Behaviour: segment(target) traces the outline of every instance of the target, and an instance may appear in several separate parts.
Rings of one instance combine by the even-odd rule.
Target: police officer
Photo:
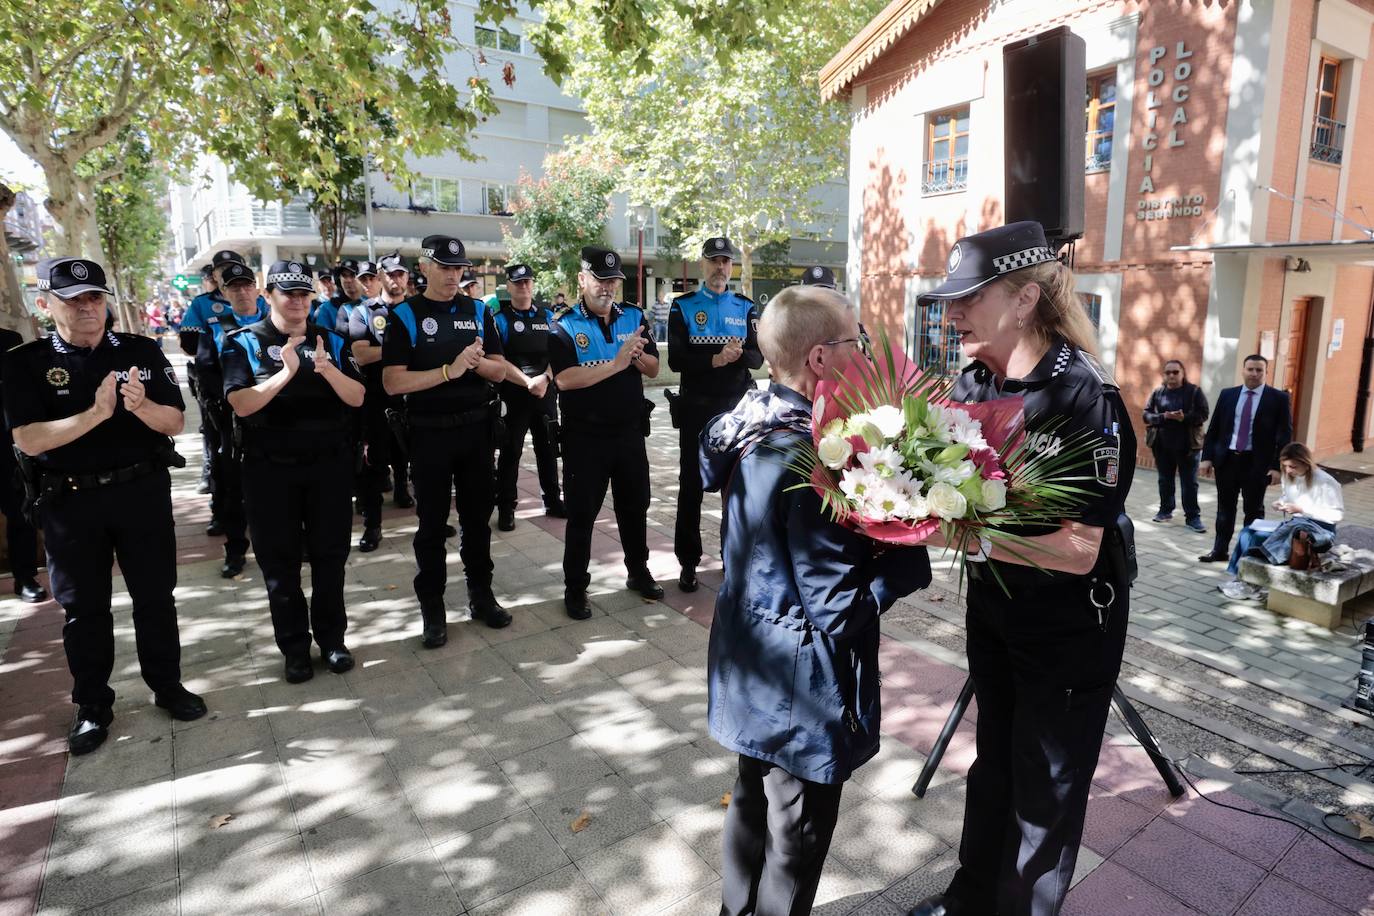
[[[228,300],[230,308],[212,308],[208,333],[201,334],[195,363],[200,385],[202,415],[215,441],[215,450],[212,454],[212,513],[226,536],[225,560],[221,570],[222,577],[231,578],[243,572],[248,545],[247,523],[243,502],[241,461],[233,442],[232,413],[224,399],[223,376],[220,357],[228,334],[242,326],[262,321],[267,315],[266,303],[259,298],[256,276],[252,269],[241,263],[232,262],[220,269],[220,291]]]
[[[960,239],[949,253],[947,281],[921,297],[922,304],[941,300],[971,362],[955,382],[953,400],[974,403],[1009,397],[1023,397],[1029,453],[1071,462],[1072,484],[1089,491],[1082,506],[1057,523],[1016,531],[1027,539],[1011,550],[982,543],[979,562],[969,563],[967,653],[977,704],[976,759],[969,772],[959,868],[945,894],[922,901],[911,913],[923,916],[999,913],[1058,914],[1074,869],[1091,782],[1124,647],[1129,600],[1130,526],[1122,511],[1134,471],[1135,437],[1117,386],[1093,355],[1097,336],[1075,292],[1072,272],[1055,258],[1039,223],[1019,222]]]
[[[803,285],[819,286],[831,289],[837,288],[833,272],[830,268],[822,266],[814,266],[806,269],[803,274],[802,281]]]
[[[467,297],[481,301],[481,297],[479,296],[480,288],[479,278],[473,270],[467,269],[462,274],[459,285],[459,293]]]
[[[5,517],[7,541],[15,594],[28,603],[37,603],[48,599],[48,593],[37,580],[37,536],[34,528],[22,511],[23,492],[15,478],[16,471],[12,437],[7,428],[0,432],[0,511]],[[19,332],[0,327],[0,352],[6,352],[24,343]],[[0,371],[0,384],[4,374]]]
[[[359,299],[340,303],[336,314],[335,331],[348,338],[353,313],[367,300],[375,297],[380,291],[377,263],[369,260],[357,260],[344,263],[355,265],[356,289]]]
[[[397,253],[381,258],[382,295],[365,301],[351,313],[349,333],[351,351],[362,368],[367,391],[363,410],[364,464],[359,486],[359,496],[365,528],[358,545],[360,552],[372,552],[380,545],[382,501],[388,469],[394,474],[394,502],[398,507],[409,508],[415,505],[409,494],[408,469],[403,444],[397,441],[386,411],[402,409],[403,403],[385,392],[382,382],[382,359],[385,334],[391,309],[405,301],[404,291],[409,272]]]
[[[310,321],[318,326],[334,330],[338,329],[339,316],[341,312],[347,313],[353,306],[364,298],[364,287],[358,276],[361,269],[360,261],[354,259],[346,259],[339,262],[332,270],[338,290],[336,294],[318,304]]]
[[[699,440],[702,429],[712,418],[733,408],[753,382],[750,371],[761,367],[763,359],[756,340],[757,312],[752,300],[727,288],[733,265],[733,249],[727,237],[707,238],[701,257],[702,284],[695,292],[676,297],[670,308],[668,327],[668,367],[681,375],[681,389],[673,406],[674,424],[679,430],[680,456],[679,487],[674,546],[680,566],[679,587],[689,593],[697,588],[696,568],[701,558],[700,514],[703,496],[699,462]]]
[[[413,542],[418,566],[414,584],[423,622],[422,644],[429,649],[443,646],[447,639],[444,597],[447,576],[444,528],[455,492],[461,536],[460,547],[472,616],[494,628],[507,627],[512,617],[497,603],[492,588],[493,567],[490,552],[494,440],[500,412],[494,384],[506,376],[501,342],[488,311],[479,302],[458,292],[463,269],[472,266],[459,239],[433,234],[422,240],[421,272],[427,277],[426,291],[391,309],[383,345],[383,384],[388,394],[404,397],[412,475],[420,523]]]
[[[650,502],[649,469],[645,441],[649,431],[649,403],[643,397],[643,377],[656,378],[659,368],[657,349],[640,308],[614,301],[624,275],[618,253],[597,247],[582,248],[578,303],[555,316],[553,334],[549,337],[548,355],[564,413],[563,455],[564,488],[568,517],[564,552],[565,608],[571,619],[587,619],[592,614],[587,599],[592,532],[609,484],[628,577],[625,585],[647,599],[656,600],[665,594],[648,569],[646,518]]]
[[[365,260],[360,262],[361,269],[359,275],[359,279],[363,287],[363,300],[374,299],[382,295],[383,289],[379,264],[370,260]]]
[[[343,589],[351,523],[349,490],[353,472],[352,409],[362,405],[364,392],[360,371],[339,334],[306,321],[314,288],[308,266],[296,261],[276,261],[267,272],[267,289],[271,298],[269,317],[231,332],[221,354],[225,397],[237,417],[243,465],[243,489],[253,549],[265,579],[276,642],[285,659],[284,679],[294,684],[313,678],[310,646],[312,635],[329,670],[339,674],[353,668],[354,661],[343,640],[347,626]],[[302,541],[309,549],[312,591],[308,607],[301,585]]]
[[[513,531],[519,464],[527,430],[533,435],[536,463],[546,514],[558,518],[566,518],[566,510],[560,497],[555,443],[557,414],[556,390],[548,360],[548,338],[552,316],[548,309],[534,302],[534,273],[527,264],[511,264],[506,266],[507,282],[512,301],[500,306],[493,320],[502,339],[507,365],[501,395],[505,408],[505,438],[502,443],[497,473],[498,528],[503,531]]]
[[[235,251],[223,250],[212,255],[212,261],[201,268],[203,292],[192,299],[183,316],[178,332],[179,346],[189,359],[187,366],[188,385],[194,398],[200,400],[200,386],[194,363],[199,344],[199,335],[208,332],[208,317],[217,303],[221,309],[227,308],[227,301],[220,291],[217,268],[220,264],[242,259]],[[201,479],[197,492],[208,495],[213,492],[212,473],[212,457],[216,446],[213,440],[213,429],[208,431],[202,415],[199,431],[202,436],[202,458]],[[222,532],[212,510],[212,519],[206,534],[217,537]]]
[[[23,461],[39,527],[43,528],[51,587],[65,613],[64,646],[74,683],[72,698],[78,708],[68,747],[74,755],[92,751],[104,741],[113,718],[114,691],[109,686],[115,647],[111,609],[112,564],[117,558],[129,592],[141,674],[159,706],[181,721],[195,720],[207,712],[204,702],[181,685],[179,637],[173,591],[176,583],[175,538],[168,465],[182,463],[169,438],[183,431],[185,406],[172,368],[154,339],[105,329],[107,288],[103,268],[92,260],[58,257],[38,264],[39,307],[53,318],[56,333],[10,350],[4,357],[4,407],[16,447],[29,459]]]

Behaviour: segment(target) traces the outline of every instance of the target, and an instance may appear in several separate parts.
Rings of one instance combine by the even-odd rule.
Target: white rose
[[[901,435],[905,425],[905,419],[903,411],[895,406],[885,405],[874,408],[869,412],[867,417],[869,421],[876,425],[885,439],[891,441]]]
[[[851,459],[853,452],[852,446],[846,438],[836,435],[822,437],[818,449],[818,456],[823,465],[829,469],[836,470],[846,467]]]
[[[963,518],[967,510],[967,501],[963,494],[955,487],[942,481],[935,483],[931,486],[926,498],[931,513],[945,520],[957,520]]]
[[[928,517],[931,513],[930,507],[927,499],[922,495],[908,496],[908,514],[906,517],[912,520],[919,521]]]
[[[982,508],[987,511],[998,511],[1006,507],[1007,487],[1005,481],[997,479],[991,479],[982,481],[982,495],[981,500]]]

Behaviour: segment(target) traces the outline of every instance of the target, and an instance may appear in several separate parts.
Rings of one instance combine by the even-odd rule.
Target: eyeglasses
[[[848,343],[853,343],[857,344],[860,350],[866,354],[870,353],[871,349],[871,340],[864,326],[860,322],[858,336],[849,338],[838,339],[823,341],[821,345],[832,346]]]
[[[1164,375],[1177,375],[1181,374],[1181,370],[1164,370]]]

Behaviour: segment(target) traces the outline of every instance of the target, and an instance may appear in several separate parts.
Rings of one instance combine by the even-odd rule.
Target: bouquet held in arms
[[[964,560],[981,557],[993,543],[1034,567],[1017,548],[1028,544],[1023,533],[1027,526],[1048,534],[1089,495],[1074,483],[1091,479],[1087,436],[1069,442],[1054,454],[1033,450],[1027,437],[1021,396],[973,404],[950,403],[951,381],[923,372],[883,336],[873,354],[859,354],[840,377],[817,384],[812,417],[812,445],[797,470],[807,477],[836,521],[882,543],[919,546],[936,534]]]

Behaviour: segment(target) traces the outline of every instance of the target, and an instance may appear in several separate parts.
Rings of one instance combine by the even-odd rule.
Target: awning
[[[1343,263],[1374,262],[1374,239],[1354,239],[1335,241],[1239,243],[1225,243],[1202,245],[1171,246],[1170,251],[1189,253],[1234,254],[1256,254],[1272,257],[1290,257],[1334,261]]]
[[[819,79],[822,101],[828,101],[845,92],[856,77],[893,44],[905,35],[932,9],[939,4],[940,0],[894,0],[822,68]]]

